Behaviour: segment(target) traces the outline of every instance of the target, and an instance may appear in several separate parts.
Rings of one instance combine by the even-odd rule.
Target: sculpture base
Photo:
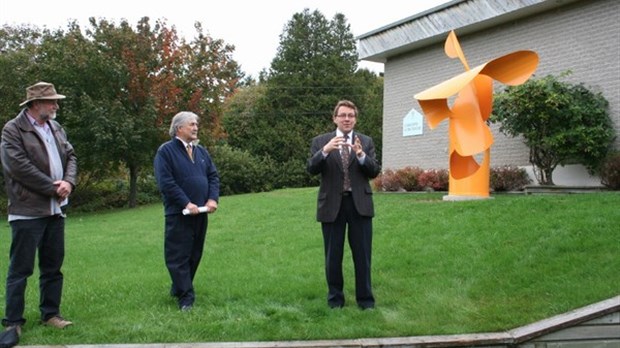
[[[443,201],[460,201],[477,200],[490,199],[494,197],[486,196],[479,196],[453,195],[444,195],[443,197]]]

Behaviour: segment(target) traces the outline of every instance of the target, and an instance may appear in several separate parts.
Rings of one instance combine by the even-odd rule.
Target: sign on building
[[[414,109],[411,109],[408,113],[403,119],[403,137],[408,136],[412,136],[419,135],[423,134],[423,115]]]

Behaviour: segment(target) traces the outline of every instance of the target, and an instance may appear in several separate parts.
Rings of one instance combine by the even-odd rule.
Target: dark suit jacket
[[[343,179],[343,168],[340,151],[333,151],[324,159],[321,149],[336,135],[336,131],[313,137],[311,148],[311,156],[307,163],[307,171],[313,175],[321,174],[321,181],[318,195],[317,210],[317,220],[321,222],[333,222],[336,218],[342,201]],[[352,150],[348,159],[349,167],[349,175],[351,183],[353,201],[360,216],[374,217],[374,209],[372,197],[372,191],[369,180],[376,177],[382,169],[376,160],[374,144],[372,138],[354,131],[354,137],[359,137],[366,156],[364,164],[360,164]]]

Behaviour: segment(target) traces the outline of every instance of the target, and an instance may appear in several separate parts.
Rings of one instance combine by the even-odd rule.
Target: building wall
[[[610,114],[619,135],[615,142],[615,147],[620,150],[620,75],[620,2],[616,0],[580,0],[549,11],[512,21],[468,35],[460,36],[459,29],[455,30],[470,67],[474,67],[505,54],[518,50],[528,49],[539,53],[540,62],[535,76],[558,75],[567,70],[573,73],[562,80],[573,83],[583,83],[594,91],[601,91],[610,103]],[[385,64],[384,117],[383,124],[383,169],[396,169],[408,166],[418,166],[424,168],[448,168],[448,121],[444,122],[432,131],[424,120],[423,135],[402,137],[402,119],[412,108],[421,113],[421,108],[412,96],[465,70],[458,59],[450,59],[443,52],[443,42],[419,49],[400,56],[390,58]],[[501,134],[496,125],[492,125],[495,142],[491,149],[491,166],[508,165],[529,166],[528,149],[519,138],[508,138]],[[496,91],[506,87],[495,81]],[[591,176],[581,183],[592,182]],[[580,184],[574,181],[569,184]]]

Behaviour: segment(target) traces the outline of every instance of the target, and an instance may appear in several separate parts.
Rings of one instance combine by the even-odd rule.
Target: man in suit
[[[307,171],[313,175],[321,174],[321,182],[318,195],[317,210],[317,220],[321,222],[325,253],[325,269],[328,288],[327,303],[332,308],[342,308],[345,303],[343,288],[344,283],[342,268],[343,253],[346,230],[348,225],[348,239],[354,261],[356,298],[357,305],[362,309],[374,309],[375,301],[371,285],[372,218],[375,214],[369,180],[380,174],[381,168],[375,157],[375,150],[372,138],[353,131],[358,115],[357,107],[351,101],[343,100],[338,102],[333,112],[332,118],[337,128],[335,131],[317,136],[312,141],[310,158],[307,164]]]
[[[206,149],[196,144],[198,137],[198,116],[192,112],[182,111],[173,117],[169,131],[171,139],[160,146],[154,160],[155,177],[163,199],[165,219],[165,240],[164,245],[165,259],[172,283],[170,294],[177,299],[179,308],[183,311],[191,310],[195,300],[193,281],[202,257],[208,224],[207,213],[213,213],[218,209],[219,191],[219,176],[215,165]]]

